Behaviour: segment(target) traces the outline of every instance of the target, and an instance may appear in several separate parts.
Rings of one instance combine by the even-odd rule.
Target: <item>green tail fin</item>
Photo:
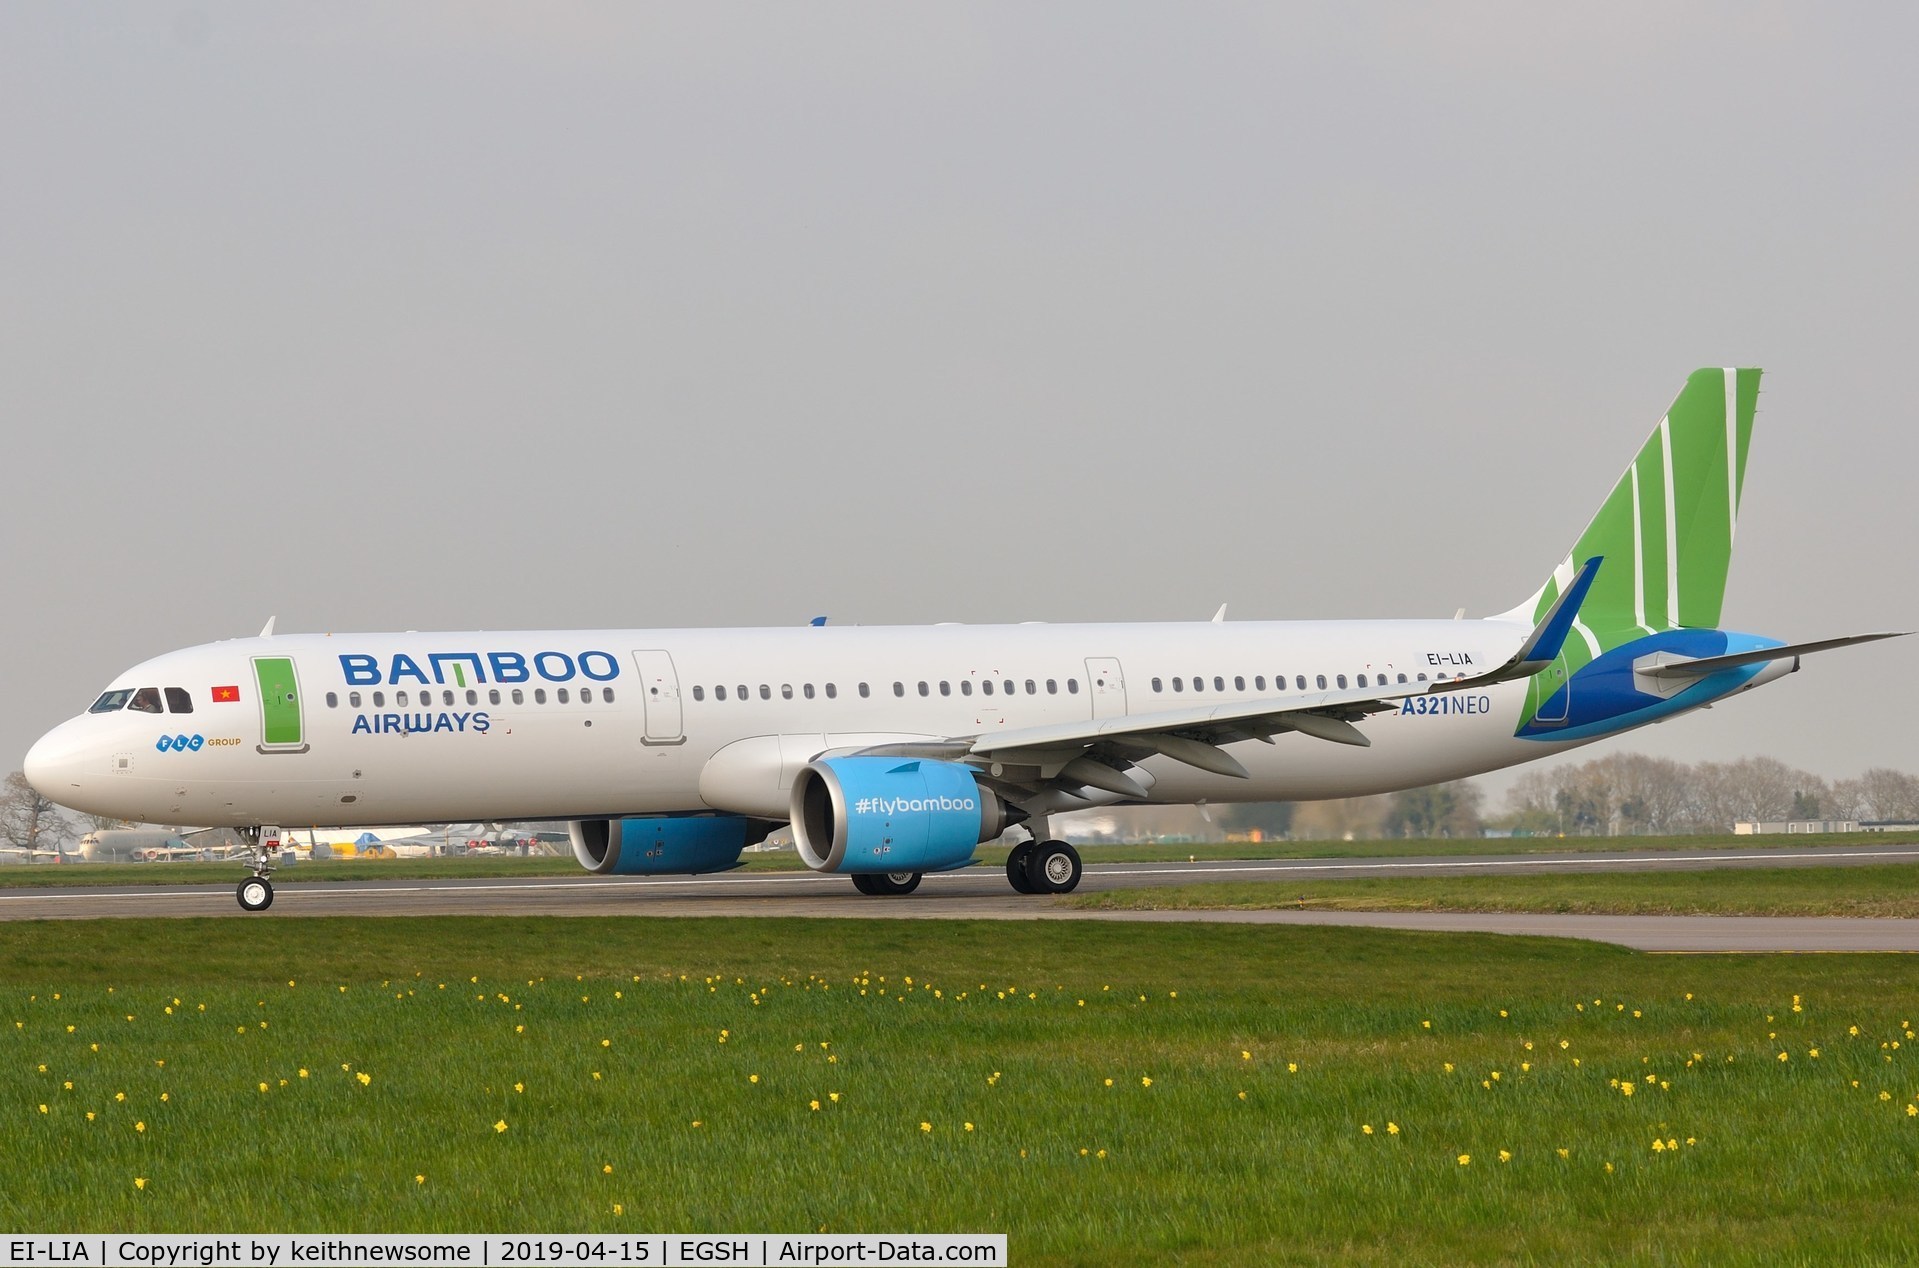
[[[1603,555],[1605,562],[1584,602],[1567,652],[1583,664],[1575,646],[1583,641],[1592,655],[1647,633],[1682,627],[1713,628],[1719,624],[1761,375],[1758,369],[1715,368],[1696,370],[1556,572],[1532,599],[1506,616],[1536,622],[1576,573],[1575,562]]]

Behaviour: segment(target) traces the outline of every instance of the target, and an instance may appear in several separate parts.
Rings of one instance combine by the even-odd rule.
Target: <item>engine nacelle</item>
[[[703,815],[643,817],[569,821],[568,829],[575,858],[586,869],[597,874],[642,875],[707,873],[727,870],[737,865],[739,855],[748,841],[749,820],[736,816]]]
[[[970,767],[946,761],[892,757],[841,757],[812,762],[797,774],[791,790],[791,821],[799,856],[816,871],[851,873],[941,871],[966,865],[978,844],[995,838],[1026,815],[979,785]]]

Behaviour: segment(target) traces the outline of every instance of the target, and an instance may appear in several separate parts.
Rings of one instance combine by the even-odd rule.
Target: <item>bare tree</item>
[[[53,851],[74,838],[74,827],[58,806],[35,790],[20,771],[6,776],[4,791],[0,796],[0,835],[11,845],[22,849]]]
[[[1879,820],[1919,820],[1919,777],[1887,768],[1875,768],[1865,772],[1859,781],[1863,792],[1861,811],[1856,817]]]
[[[1412,838],[1475,837],[1481,835],[1482,825],[1479,810],[1483,795],[1480,789],[1468,781],[1460,781],[1407,790],[1391,795],[1383,826],[1387,834]]]

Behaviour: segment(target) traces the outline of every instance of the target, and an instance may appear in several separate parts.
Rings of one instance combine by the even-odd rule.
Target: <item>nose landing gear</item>
[[[235,893],[241,908],[249,912],[264,911],[272,905],[274,893],[269,877],[277,865],[281,839],[277,828],[246,828],[240,832],[253,875],[240,883]]]

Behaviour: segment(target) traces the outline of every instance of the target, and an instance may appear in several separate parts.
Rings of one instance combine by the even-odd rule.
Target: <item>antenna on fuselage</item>
[[[270,616],[260,632],[259,637],[265,638],[273,636],[277,614]]]

